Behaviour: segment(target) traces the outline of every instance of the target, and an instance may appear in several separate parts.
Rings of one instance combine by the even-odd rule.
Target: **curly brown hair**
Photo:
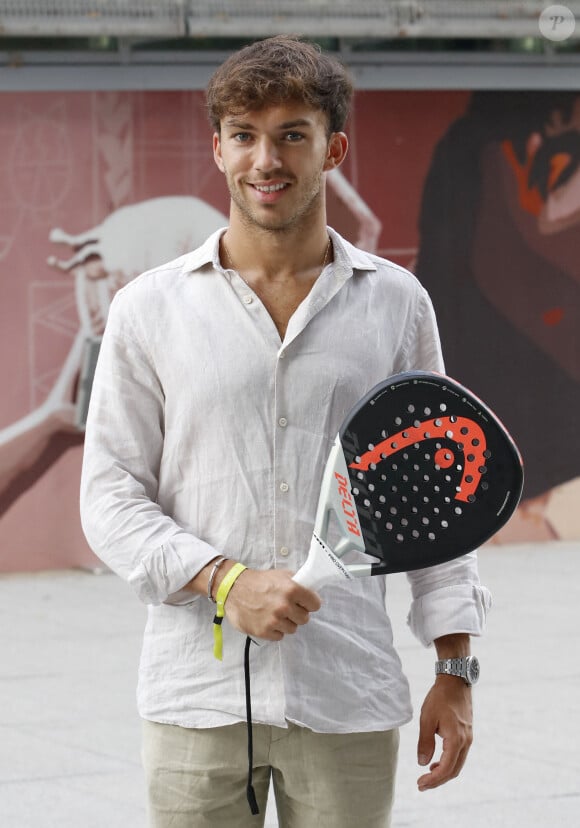
[[[345,67],[336,59],[323,53],[317,45],[306,42],[297,36],[278,35],[254,43],[241,49],[229,57],[216,71],[210,80],[206,92],[207,110],[212,127],[219,135],[221,119],[227,114],[239,114],[250,111],[256,111],[288,101],[299,101],[327,114],[329,134],[343,130],[349,112],[353,89],[352,81]]]

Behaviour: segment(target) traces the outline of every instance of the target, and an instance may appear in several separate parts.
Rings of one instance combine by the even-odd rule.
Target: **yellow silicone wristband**
[[[214,657],[221,661],[223,657],[223,638],[221,625],[223,620],[225,611],[224,609],[225,603],[230,591],[237,579],[247,567],[240,563],[236,563],[226,574],[220,584],[217,592],[216,601],[217,606],[213,624],[214,638]]]

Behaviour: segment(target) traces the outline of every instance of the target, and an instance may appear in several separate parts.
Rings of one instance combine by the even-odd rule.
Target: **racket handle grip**
[[[336,579],[349,580],[354,576],[346,568],[328,546],[317,536],[313,535],[308,556],[306,561],[293,577],[294,581],[310,589],[316,590],[321,586]]]

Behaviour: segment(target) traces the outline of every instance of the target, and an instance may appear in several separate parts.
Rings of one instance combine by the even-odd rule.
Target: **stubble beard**
[[[313,220],[323,203],[324,183],[322,170],[316,175],[312,176],[305,185],[302,196],[295,205],[291,214],[280,216],[273,205],[269,217],[267,204],[260,209],[253,209],[233,179],[226,172],[226,180],[231,199],[237,210],[242,223],[247,230],[271,233],[284,233],[301,228],[307,229],[312,226]]]

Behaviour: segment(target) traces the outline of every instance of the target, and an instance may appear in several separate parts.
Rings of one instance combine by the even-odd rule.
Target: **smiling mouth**
[[[276,183],[278,184],[265,185],[251,184],[255,189],[262,193],[272,193],[280,191],[284,189],[289,185],[285,183]]]

